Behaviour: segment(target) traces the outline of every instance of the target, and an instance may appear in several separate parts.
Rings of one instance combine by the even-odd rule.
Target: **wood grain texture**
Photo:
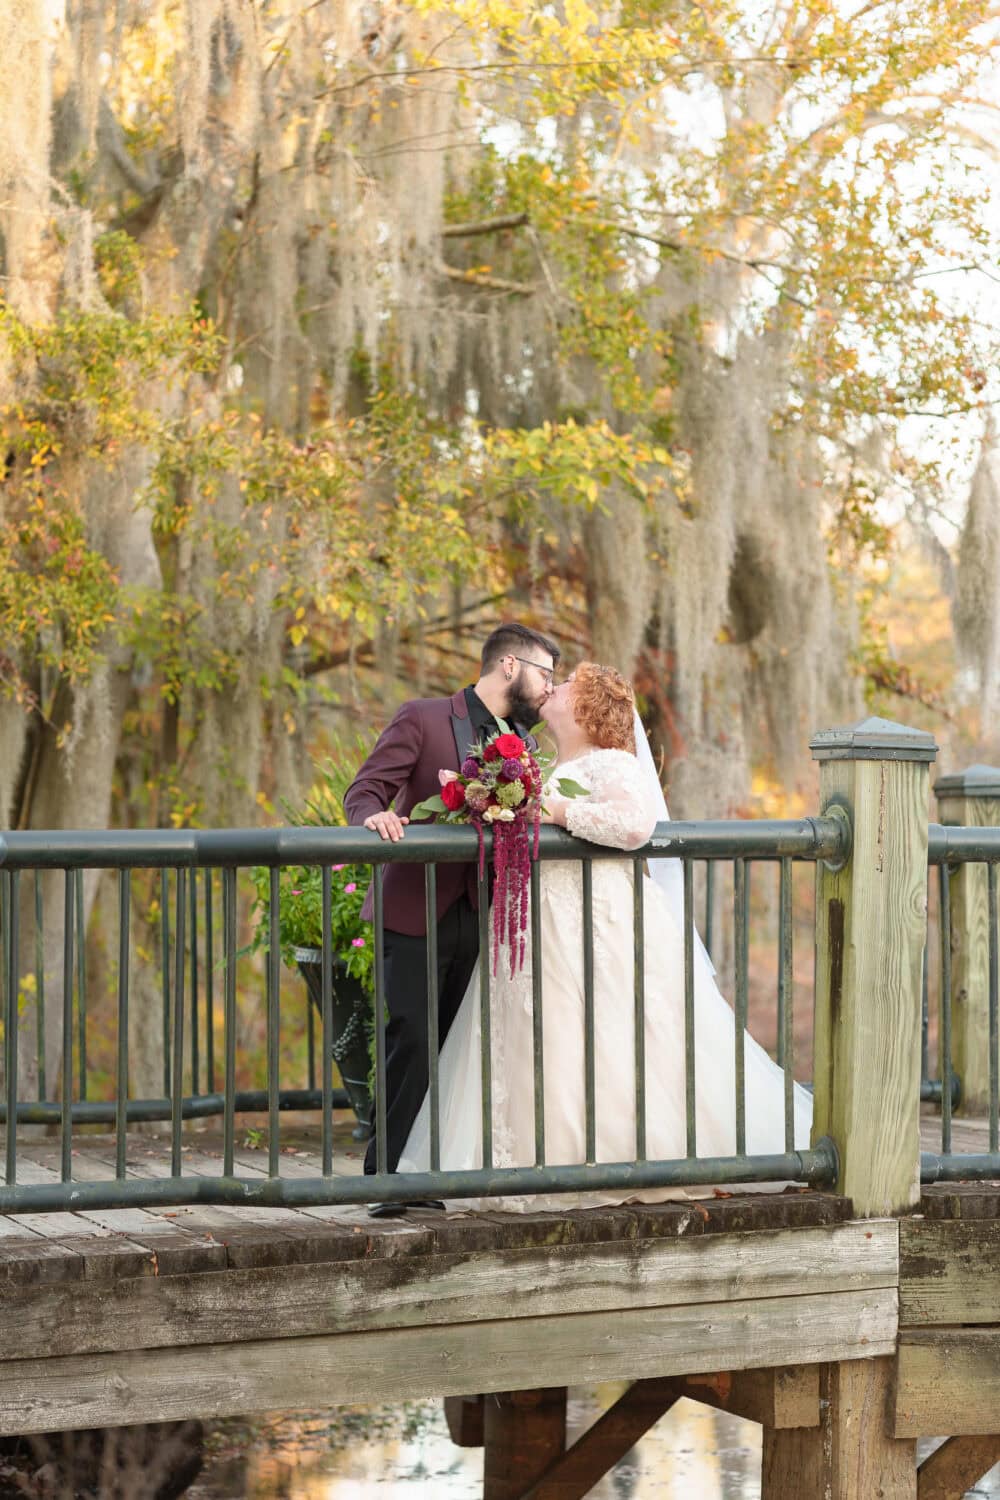
[[[820,1374],[821,1420],[817,1427],[779,1430],[765,1428],[762,1470],[762,1500],[881,1500],[916,1500],[915,1444],[893,1436],[890,1417],[894,1362],[888,1358],[842,1361],[823,1368]]]
[[[9,1361],[0,1364],[0,1433],[19,1433],[312,1406],[320,1391],[326,1404],[385,1402],[432,1396],[696,1373],[705,1371],[864,1358],[894,1350],[897,1326],[897,1293],[893,1290],[754,1299],[738,1302],[517,1318],[452,1326],[432,1326],[275,1340]]]
[[[989,991],[987,871],[983,864],[964,863],[955,867],[950,877],[951,940],[952,1062],[962,1081],[962,1099],[957,1113],[970,1115],[986,1113],[989,1103],[988,995]],[[939,804],[940,821],[965,826],[996,826],[1000,821],[1000,799],[948,797]]]
[[[26,1288],[14,1299],[0,1298],[0,1344],[9,1359],[262,1339],[290,1339],[317,1333],[343,1333],[429,1324],[450,1324],[579,1313],[727,1302],[737,1305],[753,1299],[894,1292],[898,1281],[898,1225],[890,1220],[811,1229],[678,1240],[654,1240],[466,1254],[368,1257],[329,1264],[252,1264],[251,1247],[240,1245],[241,1267],[224,1269],[234,1247],[189,1239],[193,1253],[216,1256],[215,1269],[170,1275],[147,1248],[139,1272],[94,1289],[77,1281]],[[794,1348],[781,1361],[798,1360]]]
[[[995,1465],[1000,1461],[1000,1435],[964,1436],[950,1438],[920,1465],[917,1476],[917,1500],[962,1500],[967,1491]]]
[[[688,1377],[671,1382],[676,1394],[720,1410],[724,1410],[771,1428],[809,1427],[819,1425],[819,1365],[794,1365],[772,1369],[718,1372],[710,1375]]]
[[[994,1324],[1000,1321],[1000,1222],[988,1220],[955,1220],[933,1221],[914,1219],[900,1222],[900,1323],[907,1326],[974,1324]]]
[[[895,1402],[895,1430],[898,1436],[989,1435],[997,1429],[1000,1410],[1000,1327],[900,1331]]]
[[[926,930],[927,764],[901,761],[832,761],[821,766],[821,798],[824,808],[835,797],[853,809],[853,857],[839,873],[818,867],[814,1138],[831,1134],[839,1149],[841,1173],[836,1189],[852,1199],[856,1216],[879,1216],[911,1208],[919,1198],[919,1104],[922,959]]]

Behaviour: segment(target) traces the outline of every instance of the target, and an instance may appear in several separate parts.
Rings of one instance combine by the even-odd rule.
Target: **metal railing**
[[[939,992],[938,1051],[941,1073],[941,1151],[921,1153],[921,1180],[926,1183],[960,1180],[979,1181],[1000,1178],[1000,1041],[998,1037],[998,933],[997,866],[1000,861],[1000,827],[954,827],[931,823],[929,830],[928,862],[931,872],[936,874],[939,922]],[[953,963],[957,952],[952,927],[952,878],[962,867],[982,867],[985,878],[980,893],[983,919],[976,932],[975,950],[985,943],[986,977],[986,1023],[982,1039],[988,1056],[988,1149],[985,1153],[953,1150],[954,1107],[962,1100],[962,1082],[955,1070],[953,1056]],[[967,1003],[975,1004],[979,997],[966,997]]]
[[[19,1181],[17,1129],[6,1128],[0,1212],[195,1204],[306,1205],[604,1190],[619,1193],[659,1187],[785,1181],[827,1185],[836,1179],[836,1155],[830,1143],[795,1150],[792,1087],[792,861],[841,860],[849,833],[840,819],[661,824],[646,847],[630,854],[586,844],[550,827],[541,831],[540,860],[575,860],[582,866],[586,1160],[548,1161],[544,1133],[543,968],[537,863],[531,881],[535,1162],[503,1169],[493,1164],[490,964],[480,963],[482,1169],[441,1171],[437,1043],[428,1046],[432,1165],[428,1172],[396,1174],[386,1171],[386,1042],[383,879],[388,862],[422,864],[428,913],[435,912],[436,865],[476,861],[475,830],[415,825],[400,844],[384,843],[364,830],[295,828],[268,831],[20,832],[0,836],[3,972],[3,1121],[50,1124],[59,1131],[60,1181]],[[332,1110],[347,1101],[332,1085],[334,955],[330,943],[331,866],[346,863],[371,866],[375,917],[374,1081],[377,1172],[364,1178],[336,1167]],[[635,1152],[631,1161],[596,1161],[593,860],[625,860],[633,870],[635,962],[633,972],[636,1110]],[[644,940],[643,865],[666,856],[682,859],[684,889],[686,1154],[670,1160],[648,1159],[645,1025]],[[733,861],[735,1152],[732,1156],[697,1156],[693,957],[695,938],[694,866]],[[745,1044],[749,986],[748,962],[750,866],[761,859],[779,866],[778,1054],[785,1067],[785,1150],[767,1155],[746,1153]],[[282,990],[278,924],[279,870],[287,865],[321,867],[323,926],[319,1089],[281,1089]],[[19,1096],[19,1059],[22,880],[34,880],[36,968],[40,968],[43,921],[36,876],[43,871],[64,872],[60,1097],[27,1101]],[[130,949],[131,880],[137,870],[161,871],[164,1099],[135,1099],[130,1092],[130,975],[140,958]],[[81,871],[114,870],[119,878],[114,1087],[103,1100],[89,1097]],[[256,865],[270,870],[270,921],[266,969],[266,1081],[261,1091],[236,1088],[237,871]],[[288,1108],[319,1110],[321,1171],[314,1177],[281,1175],[281,1114]],[[156,1118],[170,1120],[170,1175],[156,1181],[129,1175],[129,1123]],[[221,1175],[196,1177],[183,1173],[183,1122],[214,1112],[222,1116]],[[74,1181],[74,1147],[87,1125],[104,1122],[115,1126],[115,1171],[107,1180]],[[235,1119],[247,1110],[267,1113],[268,1177],[237,1175]],[[198,1093],[201,1076],[196,928],[199,871],[205,910],[205,1066],[208,1094]],[[434,922],[427,951],[429,1036],[437,1038]],[[487,882],[480,879],[480,952],[487,954]],[[213,1045],[216,999],[221,1000],[223,1053],[218,1069]],[[39,1035],[44,1032],[44,992],[33,996]],[[217,941],[212,890],[221,894],[221,942]],[[710,919],[715,906],[710,875],[705,896]],[[186,1057],[192,1091],[184,1093]]]

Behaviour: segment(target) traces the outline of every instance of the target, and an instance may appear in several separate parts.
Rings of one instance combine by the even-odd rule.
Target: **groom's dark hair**
[[[490,671],[503,656],[512,654],[519,657],[527,646],[540,649],[551,656],[554,666],[559,662],[561,653],[555,642],[540,632],[515,622],[501,624],[487,638],[482,647],[481,668],[484,674]]]

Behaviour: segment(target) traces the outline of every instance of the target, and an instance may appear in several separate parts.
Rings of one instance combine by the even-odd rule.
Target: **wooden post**
[[[892,1437],[891,1403],[894,1362],[890,1356],[868,1360],[846,1361],[820,1368],[820,1427],[763,1430],[762,1500],[914,1500],[918,1491],[914,1441]]]
[[[989,1102],[987,878],[985,865],[964,863],[955,867],[949,878],[951,932],[952,1061],[962,1085],[960,1113],[986,1114]],[[935,785],[939,822],[961,826],[993,827],[1000,825],[1000,769],[977,764],[964,772],[939,779]]]
[[[567,1392],[565,1386],[487,1394],[484,1400],[484,1500],[521,1500],[565,1448]]]
[[[821,808],[826,816],[837,806],[851,819],[851,855],[838,870],[819,865],[817,892],[817,959],[815,999],[813,1143],[826,1135],[834,1140],[841,1160],[837,1191],[852,1199],[857,1217],[881,1217],[911,1208],[919,1198],[922,957],[926,938],[926,909],[929,767],[938,749],[931,735],[873,717],[852,728],[821,732],[810,745],[820,765]]]

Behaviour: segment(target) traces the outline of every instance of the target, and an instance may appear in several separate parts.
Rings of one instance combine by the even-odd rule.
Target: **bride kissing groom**
[[[594,1118],[587,1122],[585,1071],[585,949],[581,860],[545,861],[539,883],[545,1161],[550,1165],[678,1160],[686,1155],[684,916],[676,860],[653,859],[653,875],[640,875],[646,915],[643,953],[645,1108],[640,1122],[635,1074],[634,860],[595,857],[592,862],[594,1067]],[[545,818],[592,845],[631,852],[642,848],[668,812],[629,684],[615,669],[584,662],[557,688],[550,683],[558,653],[549,651],[551,666],[538,710],[556,741],[557,763],[545,796]],[[533,986],[530,962],[512,973],[501,963],[491,985],[492,1139],[489,1167],[530,1167],[536,1163]],[[475,1170],[483,1162],[478,982],[474,941],[464,948],[463,976],[453,975],[447,1022],[442,1025],[439,1089],[440,1160],[443,1171]],[[735,1015],[717,986],[708,954],[694,943],[695,1116],[698,1154],[719,1157],[735,1155]],[[749,1035],[744,1036],[746,1149],[751,1154],[785,1151],[784,1072]],[[429,1171],[430,1123],[425,1049],[419,1086],[407,1088],[407,1134],[393,1136],[389,1170]],[[622,1194],[600,1190],[459,1202],[455,1205],[525,1209],[620,1202]],[[793,1147],[809,1145],[811,1095],[794,1087]],[[647,1202],[712,1191],[663,1185],[627,1195]],[[552,787],[567,771],[586,794],[565,800]],[[423,912],[422,870],[411,869]],[[541,652],[528,659],[532,676],[541,671]],[[387,838],[394,829],[369,823]]]

